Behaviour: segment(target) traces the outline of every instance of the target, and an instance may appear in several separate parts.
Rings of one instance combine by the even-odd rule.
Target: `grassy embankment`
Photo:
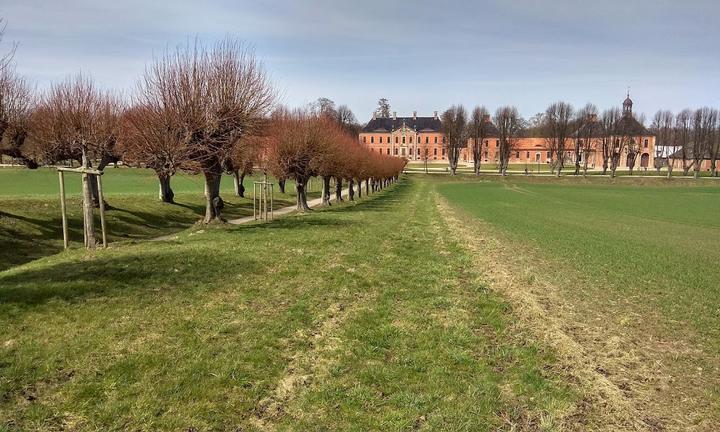
[[[108,168],[103,178],[103,187],[106,200],[111,207],[107,212],[107,222],[109,241],[146,239],[167,234],[187,228],[201,218],[205,210],[202,177],[179,174],[173,177],[172,185],[176,195],[176,206],[159,202],[157,179],[151,170],[120,168]],[[32,170],[21,168],[0,168],[0,257],[0,270],[62,251],[62,233],[59,194],[58,175],[55,169],[47,168]],[[82,234],[80,176],[75,174],[66,174],[66,185],[68,196],[68,212],[71,244],[82,244]],[[223,197],[226,202],[225,218],[237,218],[252,214],[252,181],[260,179],[256,176],[245,180],[248,199],[235,196],[231,177],[227,175],[222,184]],[[288,181],[287,194],[279,194],[276,187],[276,207],[294,204],[294,185]],[[99,215],[96,210],[97,230],[99,237]],[[314,191],[320,186],[316,183]]]

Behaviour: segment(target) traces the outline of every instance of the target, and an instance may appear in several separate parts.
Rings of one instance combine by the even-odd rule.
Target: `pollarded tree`
[[[662,165],[659,162],[663,155],[660,151],[664,151],[665,159],[667,163],[667,177],[671,179],[674,166],[675,153],[677,150],[674,131],[674,116],[672,112],[667,110],[658,110],[653,117],[652,130],[656,138],[656,169],[659,176]]]
[[[598,149],[602,147],[602,143],[605,133],[602,123],[597,119],[597,109],[592,105],[588,104],[579,114],[577,119],[578,129],[575,134],[576,158],[576,169],[582,158],[583,176],[586,177],[587,173],[589,160]]]
[[[495,116],[495,125],[498,129],[499,147],[499,171],[503,176],[507,175],[507,170],[510,156],[517,144],[518,140],[522,133],[523,129],[523,121],[515,107],[511,106],[504,106],[497,110]]]
[[[445,137],[445,143],[451,175],[455,176],[461,151],[467,146],[468,136],[468,124],[466,110],[462,105],[453,105],[441,115],[441,130]]]
[[[180,170],[190,168],[188,141],[174,120],[173,113],[156,106],[152,107],[137,105],[125,111],[122,117],[120,137],[118,147],[124,161],[129,164],[136,165],[142,165],[155,171],[159,182],[159,197],[162,202],[174,203],[174,193],[171,187],[171,177]]]
[[[268,147],[267,151],[270,169],[276,177],[294,179],[296,187],[297,199],[297,209],[301,211],[310,211],[307,201],[306,187],[310,178],[317,174],[318,164],[329,154],[332,143],[326,131],[336,123],[326,117],[309,114],[307,111],[297,110],[290,112],[286,110],[279,110],[273,114],[268,135]]]
[[[574,175],[579,175],[582,162],[585,177],[587,173],[587,167],[588,157],[592,149],[593,138],[597,136],[589,136],[589,134],[597,132],[599,125],[597,121],[598,110],[594,104],[588,103],[577,112],[572,125],[576,130],[574,142],[575,144],[574,148],[575,168]]]
[[[10,67],[0,68],[0,155],[6,155],[18,159],[30,169],[34,169],[38,167],[41,161],[40,153],[32,141],[27,139],[31,115],[36,103],[34,92],[26,80],[17,75]]]
[[[707,107],[703,107],[694,111],[692,119],[692,155],[694,167],[694,177],[699,179],[703,158],[704,160],[710,151],[713,144],[715,130],[718,119],[718,111]]]
[[[220,197],[220,183],[232,150],[238,141],[252,133],[274,104],[275,92],[262,66],[256,59],[252,51],[238,40],[228,37],[208,49],[199,43],[171,52],[156,60],[146,71],[139,85],[138,99],[145,105],[167,109],[171,112],[173,121],[188,144],[190,157],[205,177],[206,213],[204,223],[219,219],[223,203]]]
[[[84,168],[90,168],[92,159],[102,159],[108,148],[114,146],[117,135],[118,117],[120,106],[118,99],[109,93],[98,90],[89,77],[78,75],[58,84],[52,85],[48,93],[44,95],[36,113],[31,132],[35,140],[45,143],[51,153],[58,154],[79,155]],[[93,202],[93,188],[97,183],[94,175],[83,174],[82,179],[83,201],[83,213],[85,224],[86,247],[95,247],[92,210]]]
[[[557,176],[560,176],[564,165],[566,150],[566,144],[570,138],[572,133],[572,123],[574,112],[574,108],[568,103],[562,101],[551,104],[546,110],[544,120],[547,126],[548,138],[554,143],[555,153],[557,160]]]
[[[675,118],[675,128],[674,132],[675,136],[675,142],[679,148],[682,167],[684,176],[687,176],[693,165],[693,160],[691,156],[692,130],[692,118],[693,114],[690,109],[684,109],[677,114]]]
[[[488,121],[489,117],[488,110],[483,106],[478,106],[473,109],[472,116],[469,126],[469,134],[472,141],[472,151],[474,171],[476,175],[480,175],[483,142],[492,134],[492,124]]]
[[[601,122],[602,131],[601,146],[603,161],[603,169],[602,174],[605,176],[613,158],[613,135],[617,122],[620,117],[620,110],[616,108],[612,108],[604,111],[602,115]]]

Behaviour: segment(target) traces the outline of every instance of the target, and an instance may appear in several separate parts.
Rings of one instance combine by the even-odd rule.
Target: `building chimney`
[[[413,119],[416,119],[417,117],[417,111],[413,111]]]
[[[485,122],[490,122],[491,120],[491,116],[488,114],[484,114],[482,119],[484,123]]]
[[[393,118],[395,121],[397,117],[396,115],[396,111],[393,111]]]
[[[433,115],[436,120],[438,117],[438,112],[436,111],[435,110]]]
[[[377,112],[375,111],[373,111],[372,115],[372,119],[375,120],[376,118]]]

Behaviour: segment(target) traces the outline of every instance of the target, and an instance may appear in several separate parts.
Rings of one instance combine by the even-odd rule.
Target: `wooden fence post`
[[[65,188],[64,179],[64,175],[63,171],[58,171],[59,175],[60,190],[61,206],[62,219],[63,239],[64,249],[68,249],[69,245],[68,227],[66,209]]]

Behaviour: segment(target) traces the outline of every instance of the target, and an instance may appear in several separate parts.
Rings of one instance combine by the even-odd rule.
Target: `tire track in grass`
[[[437,196],[437,206],[448,224],[458,227],[456,238],[464,243],[467,247],[484,264],[479,269],[485,277],[491,288],[507,297],[514,306],[513,310],[521,320],[522,326],[528,329],[535,337],[555,351],[567,376],[579,386],[586,398],[580,405],[567,427],[571,429],[583,430],[589,414],[595,415],[601,430],[644,430],[651,431],[662,430],[656,419],[646,417],[632,399],[617,385],[602,373],[603,365],[598,362],[594,353],[582,345],[566,330],[569,324],[561,319],[548,313],[547,298],[541,298],[528,290],[516,275],[516,271],[512,266],[512,259],[502,255],[507,254],[499,240],[477,231],[470,231],[469,226],[442,197]],[[559,299],[551,300],[561,303]]]
[[[302,329],[296,332],[292,339],[296,343],[310,345],[307,350],[295,352],[278,383],[269,396],[260,401],[255,410],[251,423],[261,431],[275,431],[275,426],[274,422],[285,415],[288,403],[295,398],[302,388],[310,385],[312,381],[326,374],[332,362],[333,354],[338,348],[337,330],[352,316],[360,312],[367,303],[371,303],[375,293],[360,293],[354,297],[350,303],[334,303],[324,312],[316,325],[309,329]]]
[[[442,197],[438,197],[438,208],[445,219],[459,228],[456,235],[482,263],[480,269],[492,289],[508,298],[520,320],[520,325],[530,330],[534,337],[554,350],[557,354],[566,376],[580,388],[585,398],[568,420],[568,429],[581,429],[590,426],[604,430],[640,430],[644,431],[679,430],[713,430],[707,422],[699,422],[685,411],[682,403],[676,403],[673,411],[661,413],[651,409],[653,396],[647,388],[631,389],[629,383],[641,384],[663,373],[663,365],[649,357],[641,346],[634,349],[636,345],[625,332],[587,328],[582,322],[574,320],[575,306],[561,296],[561,291],[550,282],[534,275],[533,285],[541,288],[532,288],[523,277],[528,272],[518,271],[522,261],[516,258],[517,251],[510,251],[483,222],[454,208]],[[470,229],[479,225],[484,226],[487,230]],[[598,424],[584,425],[587,420]]]

